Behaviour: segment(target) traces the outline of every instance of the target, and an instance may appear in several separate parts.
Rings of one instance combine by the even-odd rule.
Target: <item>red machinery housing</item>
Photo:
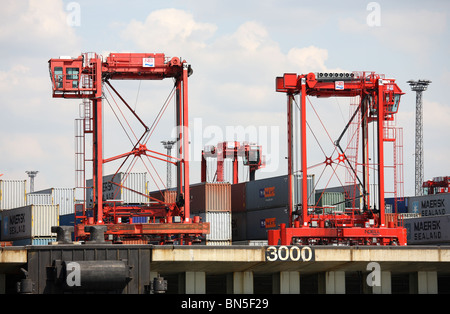
[[[54,98],[71,98],[89,100],[92,113],[85,118],[84,133],[92,134],[93,203],[92,208],[86,208],[85,203],[77,205],[75,211],[75,238],[86,239],[89,234],[87,226],[106,226],[105,238],[120,243],[139,240],[163,243],[176,240],[180,244],[190,244],[209,232],[209,223],[200,222],[199,217],[190,218],[190,210],[189,201],[188,102],[188,77],[192,72],[191,65],[177,57],[167,58],[163,53],[112,53],[105,59],[94,53],[85,53],[76,58],[64,57],[48,60]],[[126,160],[129,156],[152,158],[169,162],[177,166],[177,201],[173,203],[166,203],[146,195],[149,201],[147,204],[119,204],[105,202],[102,195],[103,179],[103,164],[122,159]],[[172,77],[175,83],[176,119],[178,128],[177,141],[177,156],[173,157],[151,150],[146,146],[150,129],[111,85],[111,80],[160,80]],[[123,154],[103,159],[102,108],[102,94],[105,83],[119,97],[134,116],[143,126],[145,130],[141,137],[136,141],[132,150]],[[120,223],[136,217],[148,217],[148,223]],[[87,215],[92,211],[92,216]]]
[[[231,159],[232,163],[233,177],[232,184],[236,184],[239,183],[238,172],[238,158],[241,157],[244,166],[248,166],[249,169],[250,181],[255,180],[255,174],[257,170],[265,166],[265,159],[262,153],[262,149],[260,145],[247,143],[240,143],[236,141],[221,142],[216,146],[211,145],[206,147],[202,151],[201,178],[201,182],[207,182],[207,158],[217,158],[217,166],[215,178],[215,181],[220,182],[224,182],[224,159]]]
[[[392,120],[397,112],[402,92],[393,79],[385,79],[383,75],[372,72],[355,72],[351,73],[312,73],[300,75],[288,73],[276,78],[276,92],[287,93],[288,133],[288,162],[289,188],[289,212],[294,213],[293,194],[293,153],[295,148],[293,144],[294,122],[292,117],[294,110],[294,96],[299,95],[300,135],[300,143],[299,151],[302,179],[302,198],[298,212],[298,217],[294,219],[292,213],[289,225],[281,224],[279,230],[268,230],[268,239],[269,245],[282,245],[301,244],[305,245],[324,244],[367,245],[387,245],[391,244],[406,245],[406,229],[397,225],[395,220],[386,221],[384,199],[385,192],[384,183],[384,142],[389,140],[386,135],[385,123]],[[362,168],[362,178],[353,170],[363,190],[363,209],[346,209],[344,213],[324,214],[318,214],[308,205],[307,180],[308,173],[306,128],[307,130],[306,107],[307,96],[324,97],[352,97],[359,96],[360,102],[347,127],[356,116],[356,112],[360,113],[361,120],[359,124],[362,131],[362,160],[359,164]],[[329,166],[334,163],[349,163],[344,150],[340,147],[339,141],[342,136],[335,143],[339,156],[335,161],[328,155],[324,163]],[[376,160],[369,161],[368,127],[369,123],[375,123],[374,132],[374,155]],[[375,168],[377,174],[376,177],[378,192],[371,196],[369,192],[369,172]],[[379,207],[370,206],[369,197],[373,197]]]
[[[423,182],[423,186],[422,184],[424,194],[426,195],[444,193],[448,193],[450,190],[450,176],[441,176],[439,177],[434,177],[433,180],[430,180]]]

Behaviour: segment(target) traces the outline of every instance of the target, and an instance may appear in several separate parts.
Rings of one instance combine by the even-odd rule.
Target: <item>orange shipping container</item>
[[[195,184],[190,186],[190,209],[191,213],[199,213],[213,211],[231,211],[231,183],[224,183],[205,183]]]

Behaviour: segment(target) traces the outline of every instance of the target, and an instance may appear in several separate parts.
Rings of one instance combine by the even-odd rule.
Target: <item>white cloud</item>
[[[303,73],[316,72],[326,71],[328,70],[325,62],[328,58],[328,50],[312,46],[304,48],[292,48],[288,53],[287,57],[290,62],[291,63],[297,66],[297,68],[302,69]]]
[[[8,51],[3,50],[3,54],[12,51],[20,55],[27,55],[27,57],[48,56],[48,53],[58,53],[62,55],[66,54],[76,53],[78,49],[79,40],[75,33],[74,28],[70,26],[67,20],[67,13],[64,8],[62,0],[38,0],[18,1],[10,0],[5,3],[5,7],[2,1],[2,13],[0,13],[0,44],[5,47],[8,47]]]
[[[197,49],[204,48],[205,42],[216,30],[216,26],[208,23],[199,23],[195,21],[192,15],[184,11],[175,9],[165,9],[151,12],[144,22],[132,20],[121,33],[122,38],[132,40],[139,47],[154,50],[163,51],[172,56],[186,50],[192,53]]]
[[[51,87],[47,62],[50,58],[62,55],[71,55],[79,53],[80,38],[75,34],[75,29],[68,24],[66,11],[61,0],[30,0],[28,1],[2,1],[2,9],[0,13],[0,44],[3,48],[0,53],[0,106],[3,120],[0,126],[2,137],[0,145],[3,179],[15,179],[26,178],[25,170],[40,170],[38,182],[61,182],[55,184],[73,185],[73,120],[79,108],[69,101],[62,105],[62,101],[51,98]]]

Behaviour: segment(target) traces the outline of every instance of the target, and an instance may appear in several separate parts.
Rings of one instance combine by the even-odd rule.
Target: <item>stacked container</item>
[[[450,215],[431,215],[433,216],[428,216],[404,219],[403,224],[407,231],[407,245],[450,245]]]
[[[55,241],[57,235],[51,232],[51,227],[59,225],[59,205],[28,205],[22,207],[6,210],[1,212],[2,223],[1,228],[1,241],[13,241],[15,245],[30,244],[40,244]]]
[[[0,210],[8,210],[14,208],[20,207],[26,205],[26,180],[0,180]]]
[[[450,214],[450,193],[438,193],[440,194],[425,195],[421,196],[409,197],[408,202],[408,213],[416,213],[421,216],[425,216],[446,215]]]
[[[232,221],[233,233],[233,241],[256,240],[263,240],[267,239],[267,231],[273,229],[277,229],[281,223],[289,224],[289,218],[290,214],[288,210],[289,196],[289,190],[288,175],[253,181],[245,182],[245,192],[241,186],[236,185],[232,187],[234,201],[233,199],[233,217]],[[302,197],[301,182],[301,176],[294,176],[294,196],[293,194],[294,207],[301,202]],[[308,177],[308,205],[313,206],[315,201],[314,186],[314,174]],[[245,198],[244,208],[240,207],[242,198]]]
[[[146,173],[117,173],[115,176],[111,175],[103,176],[103,201],[119,201],[125,204],[138,204],[149,203],[149,198],[145,195],[148,195],[148,183]],[[93,204],[93,183],[92,178],[86,181],[87,191],[86,204],[89,209]],[[123,188],[119,185],[125,186]]]
[[[332,200],[328,201],[327,199],[337,198],[341,201],[345,201],[342,206],[338,207],[336,211],[342,211],[346,208],[357,208],[362,209],[363,202],[362,201],[362,189],[360,185],[357,184],[353,185],[349,185],[333,187],[327,187],[326,190],[320,189],[316,190],[316,202],[320,200],[318,196],[323,192],[328,193],[340,193],[343,195],[333,194],[327,195],[324,200],[327,205],[332,205]],[[341,198],[344,197],[344,199]]]
[[[231,223],[231,184],[227,183],[202,183],[198,184],[190,185],[190,207],[191,217],[199,215],[203,222],[210,222],[210,234],[206,235],[206,245],[231,245],[232,238]]]
[[[60,215],[74,214],[75,194],[75,188],[50,188],[42,190],[33,192],[27,194],[27,205],[38,205],[40,204],[45,205],[50,204],[55,205],[59,205],[60,211]]]

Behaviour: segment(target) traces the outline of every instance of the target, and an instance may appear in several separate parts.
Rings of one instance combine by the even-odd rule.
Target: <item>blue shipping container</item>
[[[246,200],[245,205],[247,211],[287,206],[288,204],[288,176],[286,175],[281,176],[246,182],[246,194],[245,196]],[[301,202],[301,176],[294,176],[294,204],[297,204]],[[312,206],[315,202],[314,183],[314,176],[308,176],[308,205]]]

